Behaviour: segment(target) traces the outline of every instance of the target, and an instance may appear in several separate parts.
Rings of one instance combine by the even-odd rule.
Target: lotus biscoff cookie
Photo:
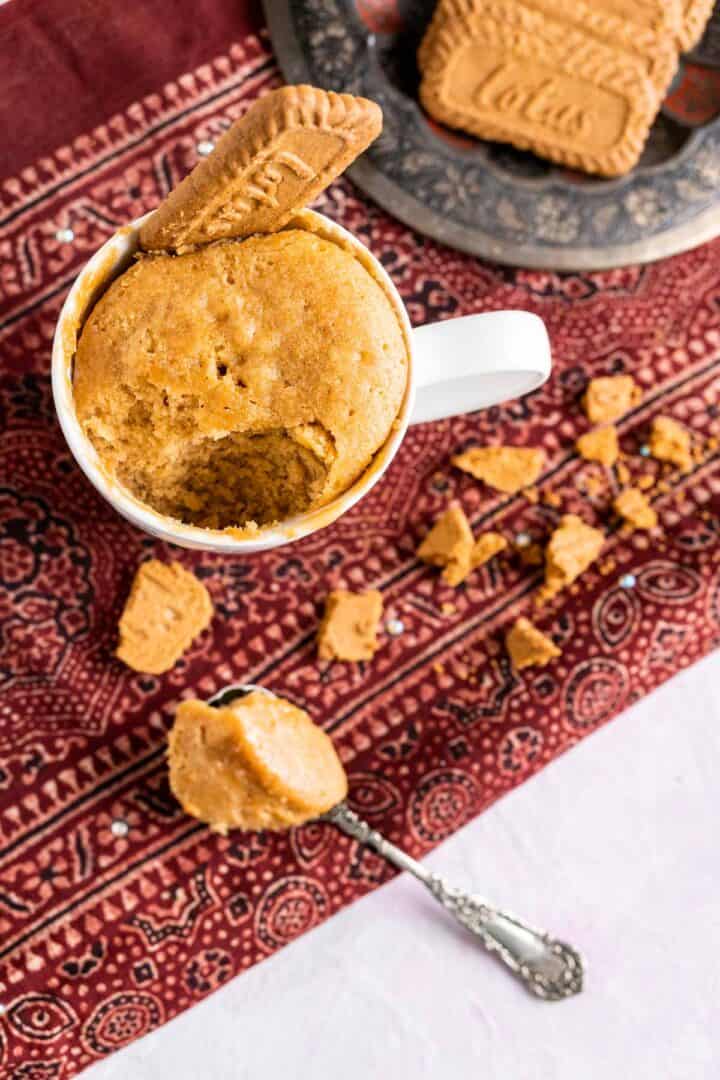
[[[143,250],[186,250],[194,245],[230,237],[235,238],[276,231],[286,224],[294,212],[308,204],[374,140],[382,128],[382,113],[378,105],[363,98],[334,93],[307,86],[287,86],[263,96],[220,138],[211,156],[199,162],[190,174],[174,189],[139,232]]]
[[[429,113],[441,122],[484,138],[506,142],[571,167],[607,176],[623,175],[637,163],[661,100],[649,73],[647,57],[594,35],[576,23],[557,18],[517,0],[444,0],[419,55],[422,69],[420,99]],[[658,81],[668,76],[656,74]]]
[[[170,669],[192,642],[208,625],[213,615],[213,605],[206,588],[194,575],[176,563],[165,564],[154,559],[143,563],[137,571],[129,597],[119,623],[119,643],[115,654],[130,667],[142,673],[160,674]]]
[[[618,14],[613,4],[593,3],[586,0],[522,0],[523,6],[556,20],[577,27],[593,38],[615,47],[622,53],[626,53],[635,61],[640,60],[657,92],[658,105],[664,95],[678,67],[678,53],[675,35],[659,25],[654,27],[651,19],[638,23]],[[418,55],[419,65],[423,68],[433,48],[433,42],[437,29],[452,17],[451,10],[457,8],[457,0],[440,0],[429,28],[422,42]],[[462,0],[466,9],[480,13],[486,5],[484,0]],[[674,26],[680,21],[674,18],[667,24]]]

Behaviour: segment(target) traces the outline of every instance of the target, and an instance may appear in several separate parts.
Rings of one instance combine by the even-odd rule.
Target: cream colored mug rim
[[[345,248],[349,247],[384,290],[393,304],[406,342],[408,361],[408,378],[404,398],[390,433],[364,472],[347,490],[325,505],[276,525],[264,527],[244,536],[227,531],[199,528],[158,513],[135,497],[104,469],[93,445],[81,427],[75,411],[72,379],[75,350],[79,332],[97,297],[128,263],[138,246],[134,242],[146,215],[121,228],[100,247],[78,275],[62,307],[54,335],[52,358],[52,383],[55,406],[62,431],[75,460],[97,491],[128,521],[157,538],[185,547],[231,554],[249,554],[283,545],[309,535],[331,524],[360,500],[377,482],[391,463],[407,430],[414,402],[415,388],[411,325],[403,302],[393,282],[381,264],[363,244],[346,229],[316,211],[302,210],[291,223],[312,222],[319,234]]]

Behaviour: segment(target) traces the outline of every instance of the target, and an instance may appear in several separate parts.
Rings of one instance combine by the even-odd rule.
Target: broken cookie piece
[[[170,669],[192,642],[209,624],[213,614],[213,606],[207,590],[195,576],[177,563],[165,564],[157,560],[149,560],[141,565],[136,574],[129,597],[119,623],[119,642],[116,652],[117,657],[136,671],[151,674],[160,674]]]
[[[582,403],[588,418],[592,424],[611,423],[620,418],[642,399],[642,390],[630,375],[617,375],[600,377],[591,380],[582,399]]]
[[[658,460],[673,464],[686,471],[692,467],[691,438],[689,431],[681,424],[670,417],[660,416],[653,420],[649,441],[649,447],[651,455]]]
[[[454,587],[462,583],[472,570],[484,564],[507,547],[507,541],[500,533],[488,532],[474,539],[470,525],[460,504],[452,504],[437,520],[417,551],[418,558],[434,566],[441,567],[443,580]]]
[[[452,464],[499,491],[508,494],[514,494],[536,482],[543,467],[545,456],[543,450],[527,447],[472,447],[460,454],[452,457]]]
[[[317,642],[319,658],[325,660],[359,661],[372,659],[378,647],[377,632],[383,609],[382,594],[375,589],[358,594],[343,590],[337,590],[330,593],[326,599],[324,615],[318,631]]]
[[[442,577],[450,586],[457,586],[466,578],[472,568],[472,554],[474,543],[472,531],[461,506],[454,503],[439,517],[418,549],[417,554],[420,559],[431,565],[443,568]]]
[[[545,584],[540,591],[540,600],[549,599],[563,588],[571,584],[598,556],[603,546],[605,539],[603,532],[586,524],[578,515],[568,514],[561,518],[559,526],[553,531],[545,553]]]
[[[517,670],[532,666],[543,666],[553,659],[561,655],[561,650],[555,645],[551,639],[539,630],[526,617],[519,617],[506,635],[505,643],[513,667]]]
[[[488,532],[478,537],[473,546],[470,557],[471,561],[471,568],[476,568],[486,563],[497,554],[507,548],[507,541],[501,534],[494,532]]]
[[[616,497],[613,503],[614,510],[623,518],[626,523],[637,529],[653,529],[657,524],[657,514],[644,493],[637,488],[627,488]]]
[[[617,461],[619,454],[619,446],[616,428],[612,425],[607,425],[596,428],[579,437],[576,443],[576,448],[581,457],[590,462],[596,462],[611,468]]]

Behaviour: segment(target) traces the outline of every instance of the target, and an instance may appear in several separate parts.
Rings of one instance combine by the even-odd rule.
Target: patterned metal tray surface
[[[720,234],[720,2],[699,48],[681,62],[680,69],[656,122],[639,166],[624,179],[604,180],[565,170],[503,145],[483,142],[443,128],[430,120],[417,103],[418,73],[414,56],[436,0],[265,0],[265,10],[275,50],[286,79],[367,96],[379,102],[384,110],[384,133],[349,173],[357,184],[387,210],[419,231],[459,249],[516,265],[557,269],[596,269],[655,259],[684,250]]]

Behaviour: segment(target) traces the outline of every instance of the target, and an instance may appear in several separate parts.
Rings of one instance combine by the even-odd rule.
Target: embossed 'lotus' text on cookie
[[[510,61],[499,63],[475,89],[471,99],[474,105],[507,113],[517,118],[539,123],[561,134],[588,137],[593,129],[592,109],[575,101],[576,85],[573,80],[539,68],[532,77],[523,64]],[[472,48],[464,60],[474,66],[480,49]],[[606,95],[606,105],[612,109],[613,102],[611,95]],[[617,137],[613,132],[612,142]]]

